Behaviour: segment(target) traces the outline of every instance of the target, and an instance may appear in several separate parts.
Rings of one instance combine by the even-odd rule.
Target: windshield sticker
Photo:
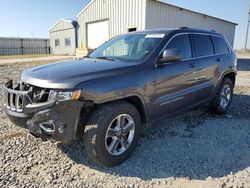
[[[164,38],[165,34],[148,34],[144,37],[147,38]]]

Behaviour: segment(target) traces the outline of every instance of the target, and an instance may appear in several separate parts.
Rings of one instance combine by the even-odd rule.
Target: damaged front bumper
[[[4,90],[4,110],[8,116],[11,121],[18,126],[29,130],[32,134],[40,137],[43,139],[50,139],[54,141],[69,142],[81,138],[84,131],[84,126],[82,120],[82,116],[83,102],[76,100],[64,100],[60,101],[48,95],[46,100],[42,102],[34,102],[34,96],[38,95],[34,93],[33,89],[23,89],[20,84],[14,87],[12,85],[12,80],[5,85]]]

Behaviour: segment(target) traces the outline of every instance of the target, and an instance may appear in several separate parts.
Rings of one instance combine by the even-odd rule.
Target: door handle
[[[220,62],[219,63],[223,61],[223,58],[216,58],[216,62]]]
[[[194,68],[195,66],[195,64],[194,63],[190,63],[189,66],[190,68]]]

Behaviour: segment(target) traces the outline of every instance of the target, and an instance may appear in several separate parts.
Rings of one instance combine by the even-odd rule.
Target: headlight
[[[54,91],[50,91],[50,95],[49,100],[56,100],[60,101],[71,100],[77,100],[79,99],[81,94],[81,90],[75,90],[77,91],[70,92],[66,92]]]

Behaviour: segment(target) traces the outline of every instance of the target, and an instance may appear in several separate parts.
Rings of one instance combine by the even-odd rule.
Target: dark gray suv
[[[50,139],[54,141],[67,142],[83,138],[88,155],[97,163],[104,166],[112,166],[117,165],[127,159],[135,148],[141,133],[149,125],[155,124],[162,119],[179,112],[204,104],[210,104],[212,111],[218,114],[224,114],[230,106],[232,99],[236,76],[236,56],[225,37],[214,31],[185,28],[178,29],[164,29],[135,32],[115,37],[98,48],[84,58],[80,60],[49,64],[32,68],[23,72],[20,83],[14,84],[11,80],[4,85],[4,108],[11,121],[20,126],[27,129],[34,135],[46,139]]]

